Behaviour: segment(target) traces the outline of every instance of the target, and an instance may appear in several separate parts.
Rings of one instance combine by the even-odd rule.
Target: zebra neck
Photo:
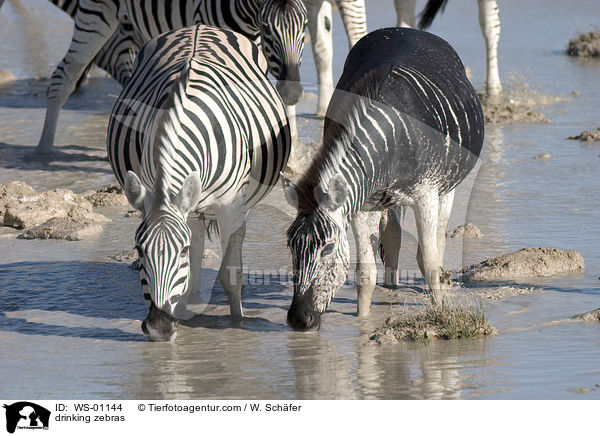
[[[363,163],[364,154],[361,150],[362,146],[356,137],[346,132],[336,137],[330,145],[324,144],[318,156],[298,184],[299,200],[299,208],[304,211],[312,211],[319,207],[314,195],[316,189],[326,190],[333,175],[340,174],[346,181],[349,193],[342,207],[342,212],[347,225],[356,212],[360,210],[363,204],[368,197],[372,187],[374,177],[378,177]]]
[[[240,19],[236,20],[237,24],[246,26],[245,32],[241,32],[247,36],[251,33],[258,33],[260,29],[259,16],[259,11],[262,0],[227,0],[231,3],[231,10],[234,10],[238,18]]]

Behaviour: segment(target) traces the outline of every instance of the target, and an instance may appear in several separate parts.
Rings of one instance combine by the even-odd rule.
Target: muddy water
[[[581,61],[562,54],[570,37],[598,23],[600,7],[595,0],[580,0],[567,6],[556,0],[546,2],[542,10],[524,1],[502,1],[501,74],[506,86],[513,71],[542,93],[563,97],[563,101],[541,109],[552,124],[488,126],[485,148],[479,166],[459,190],[449,229],[466,222],[475,223],[485,235],[480,239],[468,241],[449,239],[446,266],[454,271],[479,260],[527,246],[546,246],[578,250],[586,261],[585,272],[512,284],[504,299],[497,297],[505,287],[457,288],[456,293],[480,293],[487,312],[500,333],[491,339],[411,344],[374,345],[368,342],[368,334],[399,306],[420,304],[422,280],[416,272],[413,212],[405,217],[401,260],[404,288],[397,292],[376,290],[372,317],[362,321],[355,318],[355,290],[351,282],[336,295],[319,332],[295,333],[284,324],[292,290],[286,273],[290,258],[283,235],[292,215],[278,189],[250,213],[244,250],[246,287],[243,294],[246,319],[233,329],[220,285],[213,283],[219,260],[206,261],[206,290],[192,299],[198,315],[184,323],[174,344],[147,343],[139,328],[146,311],[135,273],[126,265],[111,261],[109,256],[131,247],[137,218],[124,218],[126,208],[99,210],[113,220],[100,235],[78,242],[17,240],[13,230],[0,228],[0,340],[2,379],[0,397],[7,398],[391,398],[400,399],[467,398],[600,398],[600,324],[570,321],[571,316],[600,307],[600,176],[600,146],[567,140],[567,136],[598,127],[600,110],[599,61]],[[83,90],[71,99],[62,112],[57,137],[61,152],[50,164],[24,160],[37,142],[44,116],[43,83],[31,79],[47,76],[67,48],[71,21],[43,0],[23,0],[20,4],[7,0],[0,14],[0,40],[14,42],[0,46],[0,69],[12,71],[18,83],[0,88],[0,183],[22,179],[37,189],[68,187],[80,193],[112,181],[103,146],[108,113],[120,87],[115,82],[97,72]],[[431,29],[450,41],[473,72],[474,85],[482,87],[485,68],[483,42],[479,32],[475,2],[453,2]],[[309,115],[317,101],[309,96],[300,106],[300,139],[305,145],[318,140],[320,123]],[[370,29],[394,24],[392,1],[372,1],[368,6]],[[309,48],[302,69],[306,90],[315,91],[314,69]],[[343,34],[336,35],[335,73],[340,74],[346,45]],[[545,162],[532,158],[545,151],[553,156]]]

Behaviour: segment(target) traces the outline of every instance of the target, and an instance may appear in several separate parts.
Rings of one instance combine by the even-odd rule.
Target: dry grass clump
[[[369,338],[380,343],[395,341],[419,341],[435,339],[449,339],[472,338],[496,334],[496,329],[487,319],[481,303],[474,300],[464,303],[456,303],[446,300],[439,306],[429,303],[419,312],[403,313],[398,315],[390,316],[385,322],[383,326],[379,328]]]

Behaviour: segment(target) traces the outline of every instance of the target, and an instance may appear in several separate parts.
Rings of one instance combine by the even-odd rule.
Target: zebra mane
[[[296,187],[298,198],[298,210],[305,212],[314,211],[319,205],[315,197],[315,189],[321,184],[339,171],[339,164],[349,151],[354,153],[360,158],[361,152],[356,148],[362,146],[356,143],[356,128],[368,105],[379,100],[378,95],[381,76],[388,74],[390,68],[384,68],[364,76],[353,84],[348,91],[336,89],[332,98],[326,117],[323,136],[323,141],[309,167],[299,181]]]
[[[181,132],[181,125],[179,118],[183,108],[183,100],[187,83],[183,78],[188,75],[183,74],[181,80],[178,79],[176,87],[165,102],[161,105],[160,114],[157,120],[157,128],[152,149],[153,164],[156,169],[156,179],[154,185],[154,198],[169,200],[174,193],[171,190],[172,186],[171,171],[175,158],[173,154],[174,147],[178,139]]]

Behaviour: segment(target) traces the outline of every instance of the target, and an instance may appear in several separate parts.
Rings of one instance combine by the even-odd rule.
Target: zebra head
[[[269,69],[277,80],[277,88],[285,104],[289,106],[295,105],[301,97],[303,91],[300,81],[299,69],[304,46],[305,29],[307,22],[307,12],[302,0],[264,0],[260,6],[259,13],[259,22],[263,51],[267,60]]]
[[[135,234],[135,239],[140,261],[140,281],[145,298],[150,300],[150,311],[142,325],[143,331],[153,340],[169,340],[174,338],[177,320],[184,315],[189,294],[191,230],[186,222],[188,214],[197,205],[200,195],[200,178],[195,172],[186,178],[179,193],[172,197],[147,192],[143,184],[135,173],[129,171],[125,179],[124,189],[129,202],[137,209],[142,211],[143,219]]]
[[[325,311],[335,292],[344,282],[347,276],[349,265],[349,249],[346,228],[346,222],[343,205],[349,193],[346,182],[341,175],[335,175],[329,182],[326,190],[319,186],[314,189],[314,193],[301,192],[302,190],[284,179],[284,189],[288,202],[298,208],[298,215],[287,231],[288,245],[291,249],[294,272],[294,295],[287,317],[288,324],[295,330],[305,330],[319,327],[321,314]],[[303,208],[307,196],[314,197],[315,207]]]

